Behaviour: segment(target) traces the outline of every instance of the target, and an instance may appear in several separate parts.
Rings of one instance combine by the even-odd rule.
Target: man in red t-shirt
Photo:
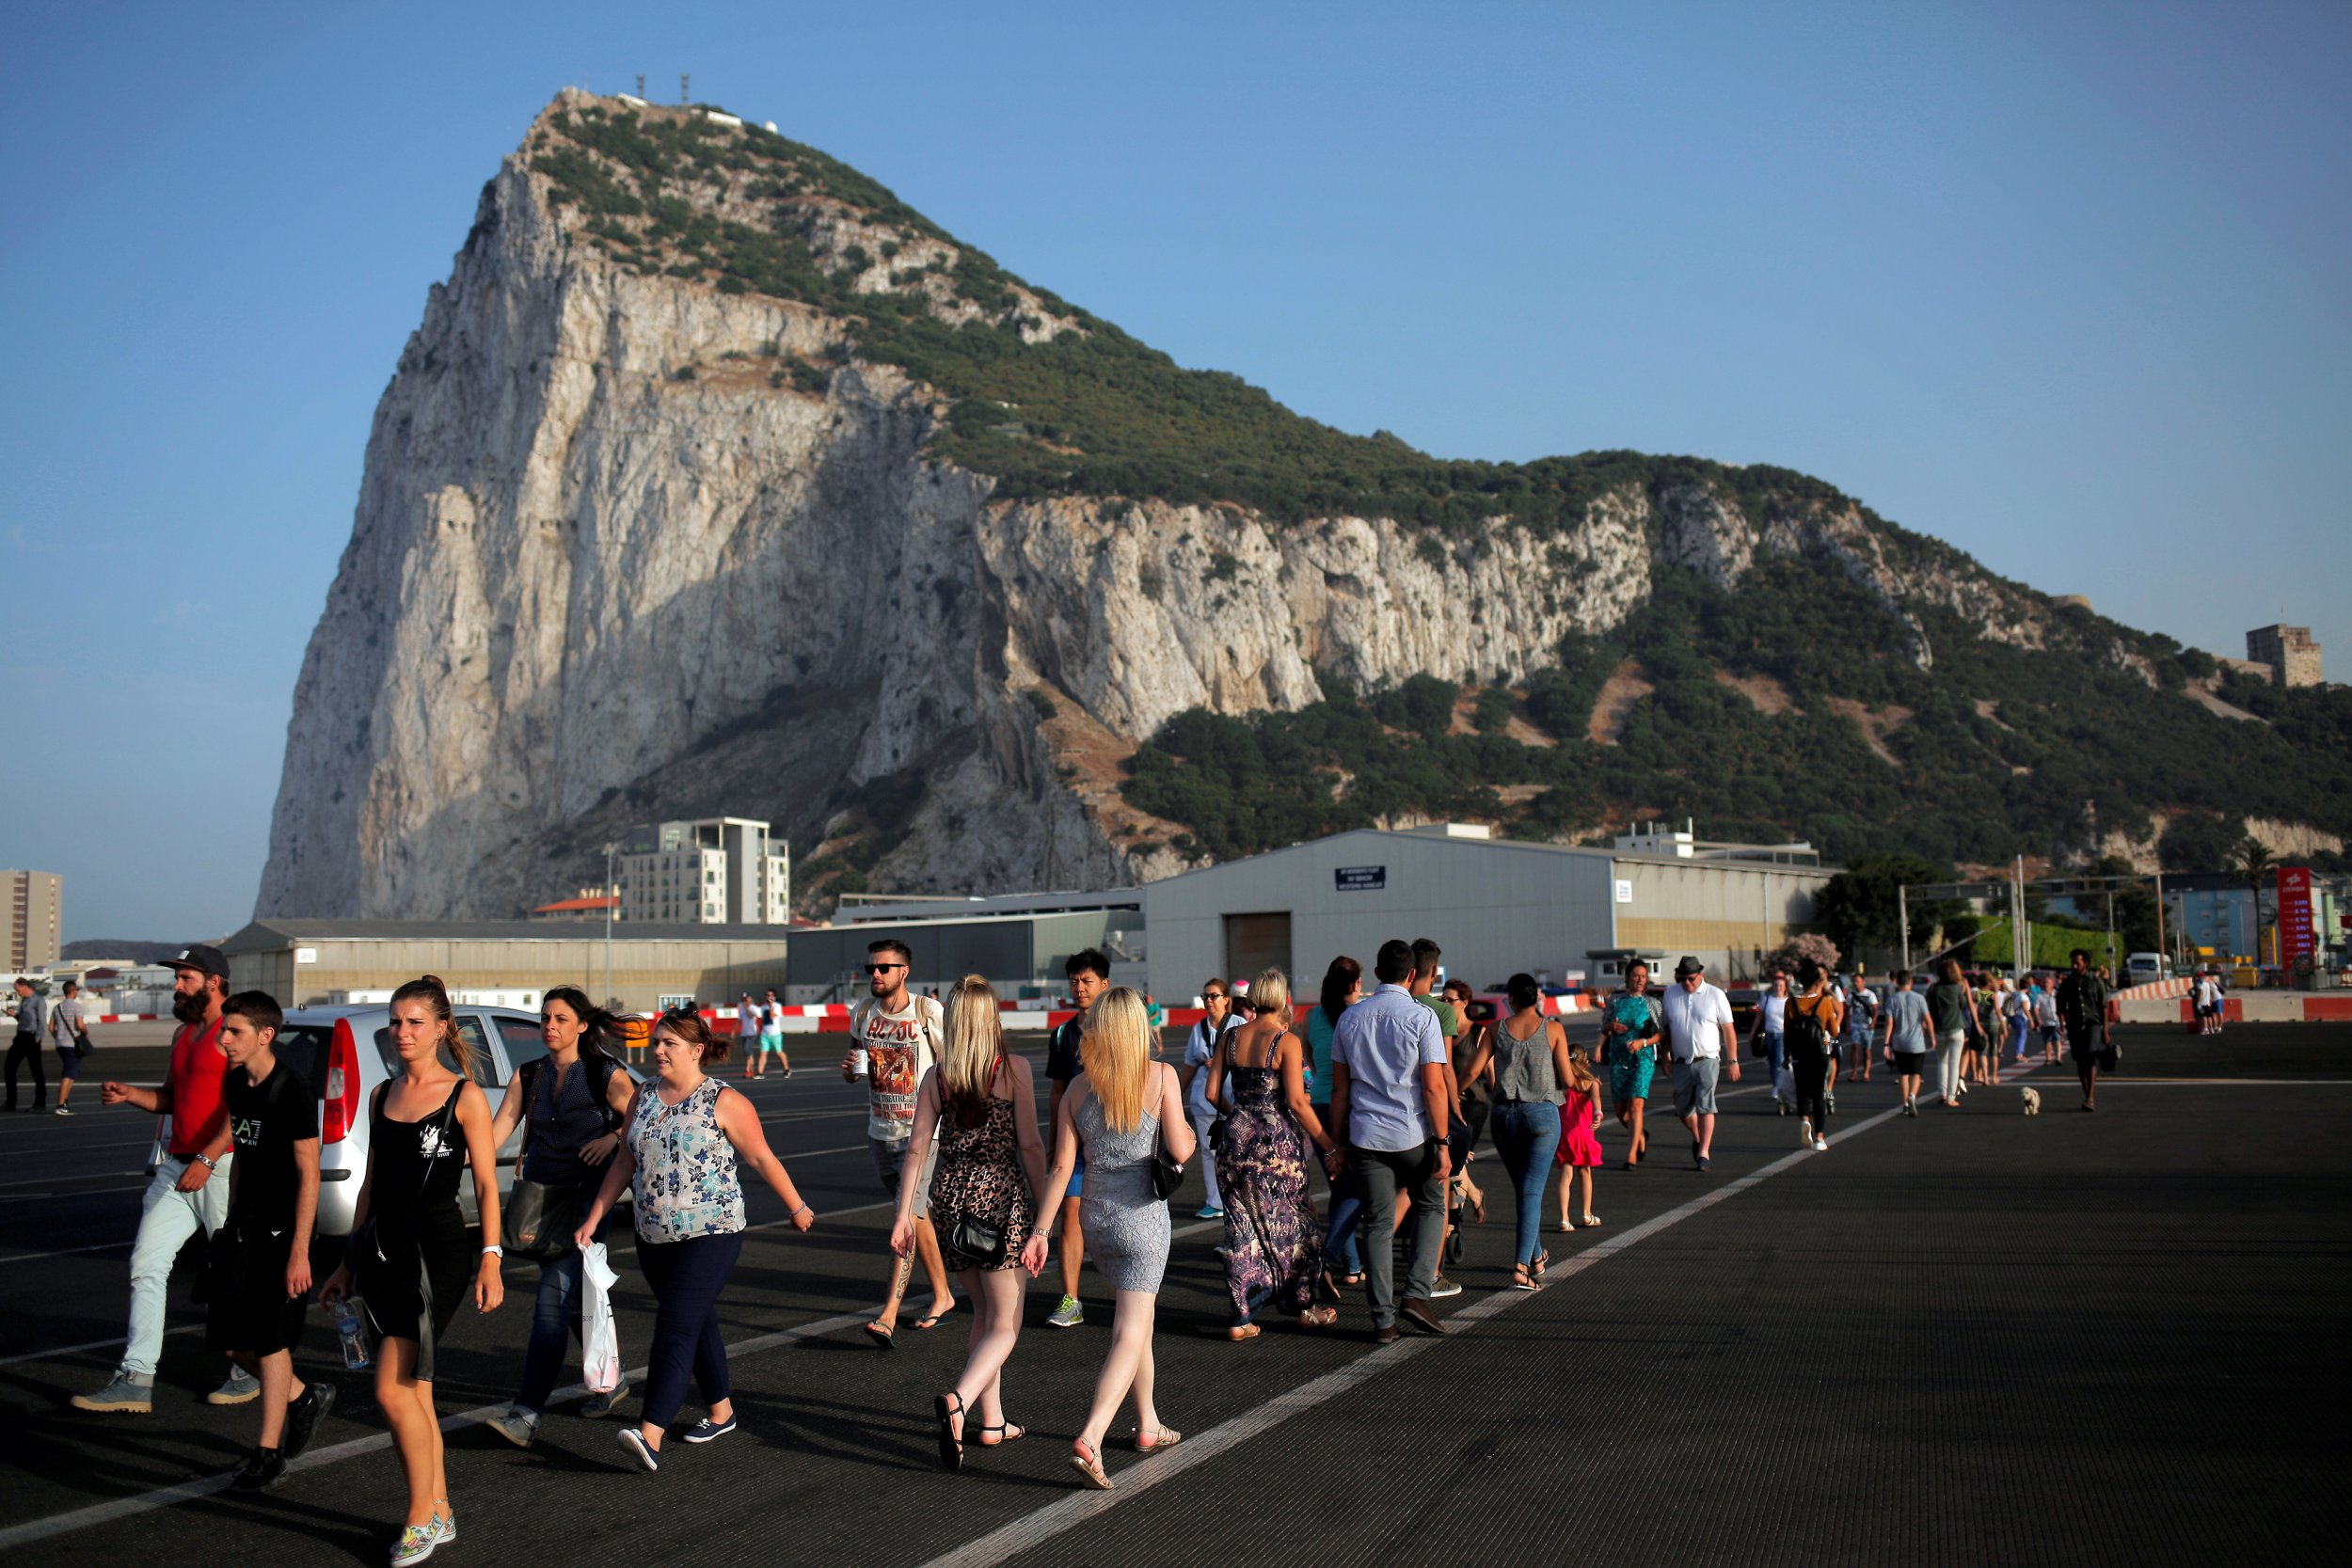
[[[131,1261],[131,1307],[125,1354],[112,1380],[97,1393],[72,1397],[75,1408],[98,1412],[151,1413],[152,1386],[164,1332],[169,1272],[185,1242],[200,1227],[209,1238],[223,1223],[229,1207],[231,1134],[221,1096],[227,1060],[217,1042],[229,965],[217,947],[199,943],[167,962],[174,969],[174,1016],[178,1021],[165,1083],[153,1090],[108,1080],[101,1089],[103,1104],[126,1104],[172,1118],[168,1147],[142,1199],[142,1212]],[[232,1368],[230,1378],[207,1397],[215,1404],[242,1404],[259,1396],[259,1381]]]

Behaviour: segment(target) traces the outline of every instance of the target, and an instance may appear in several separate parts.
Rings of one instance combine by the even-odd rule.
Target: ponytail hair
[[[593,1049],[610,1056],[620,1040],[620,1021],[614,1014],[593,1004],[581,988],[565,985],[553,988],[543,993],[542,1007],[550,1003],[561,1002],[572,1011],[584,1026],[580,1043],[583,1052]]]
[[[405,1002],[423,1000],[442,1027],[441,1047],[447,1051],[459,1073],[469,1080],[475,1076],[472,1052],[454,1025],[453,1006],[445,984],[438,976],[428,974],[403,985],[392,993],[389,1006],[396,1008]]]

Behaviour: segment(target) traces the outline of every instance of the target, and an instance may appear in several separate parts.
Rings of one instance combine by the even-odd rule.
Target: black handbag
[[[553,1184],[517,1179],[511,1184],[501,1217],[501,1244],[504,1256],[547,1263],[574,1252],[574,1238],[581,1220],[580,1188],[575,1183]]]
[[[1154,1197],[1163,1201],[1168,1200],[1182,1186],[1184,1166],[1171,1159],[1161,1149],[1155,1148],[1152,1157],[1150,1176],[1151,1185]]]
[[[977,1260],[983,1269],[1000,1268],[1006,1258],[1008,1243],[1005,1228],[965,1212],[950,1227],[945,1240],[947,1247],[960,1254]]]
[[[516,1157],[516,1178],[511,1183],[501,1213],[501,1246],[505,1256],[544,1263],[556,1260],[576,1251],[574,1242],[585,1207],[580,1183],[552,1184],[523,1179],[520,1173],[531,1136],[530,1096],[533,1094],[545,1057],[523,1069],[516,1090],[525,1097],[525,1110],[520,1119],[524,1133]],[[579,1070],[588,1071],[606,1061],[600,1054],[582,1053]],[[616,1119],[599,1096],[598,1104],[609,1132]],[[609,1084],[611,1067],[607,1067],[603,1082]]]

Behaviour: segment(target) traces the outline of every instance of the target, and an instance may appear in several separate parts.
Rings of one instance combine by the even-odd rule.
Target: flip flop
[[[862,1325],[861,1331],[884,1350],[895,1350],[895,1338],[893,1329],[878,1322],[871,1322]]]
[[[937,1326],[946,1314],[945,1313],[928,1315],[917,1319],[912,1326],[918,1331],[929,1330]]]

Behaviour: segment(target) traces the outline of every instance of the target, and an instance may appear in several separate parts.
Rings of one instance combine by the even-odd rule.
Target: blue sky
[[[250,914],[300,656],[349,530],[370,417],[431,283],[445,276],[483,183],[556,88],[693,90],[844,157],[997,260],[1194,365],[1234,371],[1311,417],[1447,453],[1509,459],[1617,446],[1803,468],[2008,575],[2225,654],[2261,622],[2311,623],[2341,680],[2352,670],[2346,492],[2335,473],[2352,439],[2352,9],[2340,5],[1399,5],[794,6],[11,7],[0,25],[0,331],[1,685],[18,720],[0,792],[0,863],[65,872],[68,937],[219,935]]]

